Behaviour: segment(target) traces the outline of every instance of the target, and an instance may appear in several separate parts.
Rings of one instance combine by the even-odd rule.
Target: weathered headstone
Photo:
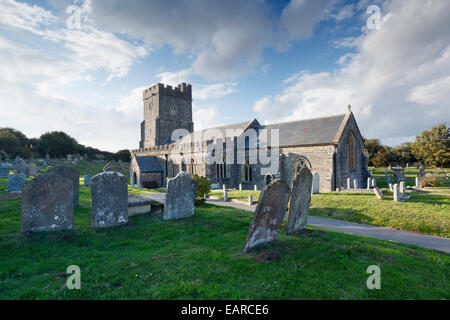
[[[376,195],[378,199],[383,200],[384,198],[383,192],[377,187],[375,187],[373,188],[375,195]]]
[[[415,182],[415,186],[416,188],[420,188],[420,178],[417,176],[416,175]]]
[[[370,177],[368,177],[367,180],[367,189],[370,189],[372,187],[371,183],[372,181]]]
[[[29,175],[35,177],[37,175],[38,171],[38,166],[34,163],[30,163],[29,168]]]
[[[255,247],[272,241],[277,239],[285,213],[290,194],[290,190],[288,185],[283,179],[274,179],[261,193],[258,202],[247,236],[244,247],[244,253]]]
[[[239,190],[242,191],[242,184],[239,184]]]
[[[83,181],[84,179],[84,186],[89,186],[91,185],[92,175],[85,175]]]
[[[193,180],[187,172],[183,171],[178,173],[176,177],[168,180],[167,185],[166,200],[164,208],[163,219],[168,220],[190,217],[194,215],[194,210],[196,191],[196,180]]]
[[[353,180],[353,185],[355,190],[358,189],[358,182],[356,178],[354,179]]]
[[[92,209],[91,212],[91,226],[95,228],[110,227],[128,223],[128,199],[127,178],[122,174],[115,172],[103,172],[92,177],[91,184]]]
[[[372,187],[377,187],[376,179],[374,178],[372,178],[371,183]]]
[[[285,233],[288,234],[296,233],[305,228],[307,221],[311,197],[311,192],[313,180],[313,176],[308,168],[304,167],[300,171],[296,177],[293,182],[292,188],[292,192],[290,200],[290,205],[286,224]]]
[[[406,190],[405,181],[401,181],[399,184],[399,187],[400,197],[403,198],[406,196]]]
[[[4,178],[8,177],[9,173],[9,169],[5,167],[0,167],[0,178]]]
[[[313,176],[312,187],[312,194],[319,194],[320,192],[320,177],[318,172],[314,172]]]
[[[7,192],[12,192],[19,193],[22,191],[22,187],[23,185],[26,181],[26,176],[23,174],[13,174],[8,176],[8,187]]]
[[[347,189],[351,189],[351,179],[349,178],[347,178]]]
[[[224,201],[228,201],[228,193],[227,189],[224,189],[223,193],[224,197],[223,195]]]
[[[254,191],[257,191],[258,189],[256,183],[254,186]]]
[[[251,195],[249,195],[248,202],[248,203],[251,207],[253,204],[253,196]]]
[[[72,161],[72,156],[70,153],[68,156],[67,154],[67,159],[68,161]]]
[[[423,178],[425,175],[425,167],[422,165],[420,165],[419,168],[419,172],[420,178]]]
[[[78,207],[79,201],[79,179],[80,175],[78,171],[76,169],[66,166],[57,166],[46,170],[48,171],[46,172],[55,172],[55,173],[60,175],[64,178],[68,179],[72,182],[73,186],[74,205]]]
[[[54,173],[44,173],[25,183],[22,189],[22,232],[34,232],[68,230],[73,229],[74,221],[73,186],[70,180],[66,179],[61,176]]]

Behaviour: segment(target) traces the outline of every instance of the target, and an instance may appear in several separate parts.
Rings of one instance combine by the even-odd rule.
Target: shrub
[[[211,189],[210,183],[205,177],[196,175],[194,175],[196,174],[192,175],[192,178],[198,182],[197,191],[196,197],[203,198],[205,194],[209,194]]]

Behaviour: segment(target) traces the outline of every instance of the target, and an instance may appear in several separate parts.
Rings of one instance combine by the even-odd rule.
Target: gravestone
[[[393,187],[393,199],[395,202],[399,202],[401,201],[400,196],[399,186],[398,184],[394,184]]]
[[[239,190],[242,191],[242,184],[239,184]]]
[[[197,189],[197,181],[192,179],[188,172],[183,171],[178,173],[176,177],[168,180],[167,185],[166,200],[164,208],[163,219],[168,220],[184,218],[190,217],[194,215],[195,198]],[[225,185],[224,188],[226,190]]]
[[[122,174],[115,172],[103,172],[92,177],[91,184],[92,210],[91,208],[91,227],[96,228],[111,227],[127,223],[128,221],[128,199],[127,178]]]
[[[251,207],[253,204],[253,196],[251,195],[249,195],[248,199],[248,203]]]
[[[312,185],[312,194],[319,194],[320,192],[320,177],[318,173],[319,172],[314,172],[313,176]]]
[[[405,181],[401,181],[399,184],[399,187],[400,197],[403,198],[406,196],[406,192]]]
[[[419,168],[419,172],[420,178],[423,178],[425,175],[425,169],[423,165],[420,165]]]
[[[272,241],[277,239],[284,217],[290,194],[290,190],[288,185],[283,179],[274,179],[261,193],[258,202],[247,236],[244,247],[244,253],[255,247]]]
[[[16,172],[19,174],[23,174],[27,177],[31,176],[30,175],[30,169],[28,164],[22,159],[20,159],[16,166]]]
[[[84,186],[89,186],[91,185],[92,175],[85,175],[83,181],[84,179]]]
[[[228,193],[227,189],[224,189],[223,193],[224,197],[223,195],[224,201],[228,201]]]
[[[52,168],[48,167],[46,172],[54,172],[59,175],[60,175],[64,178],[68,179],[72,182],[73,186],[73,189],[74,205],[77,206],[79,205],[79,178],[80,174],[79,173],[76,169],[66,166],[57,166]]]
[[[372,178],[371,183],[372,187],[377,187],[376,179],[374,178]]]
[[[394,192],[393,184],[389,183],[389,188],[391,192]]]
[[[34,163],[30,163],[29,168],[29,175],[35,177],[37,175],[38,171],[38,166]]]
[[[72,161],[72,155],[70,154],[68,155],[67,156],[67,161]]]
[[[285,233],[288,234],[296,233],[305,228],[307,221],[311,197],[311,192],[313,180],[313,176],[308,168],[304,167],[300,171],[296,177],[293,182],[289,209],[288,216],[286,224]]]
[[[418,176],[416,176],[415,181],[415,186],[416,188],[420,188],[420,180]]]
[[[254,186],[254,191],[257,191],[258,189],[256,183]]]
[[[25,183],[22,189],[22,232],[39,232],[48,231],[71,230],[74,224],[73,186],[70,180],[66,179],[61,176],[54,173],[44,173]]]
[[[353,185],[355,190],[358,189],[358,183],[357,179],[353,179]]]
[[[8,177],[9,173],[9,169],[5,167],[0,167],[0,178],[4,178]]]
[[[23,185],[26,181],[26,176],[23,174],[13,174],[8,176],[8,187],[7,192],[11,192],[18,193],[22,192],[22,187]]]
[[[351,189],[351,179],[349,178],[347,178],[347,189]]]
[[[383,191],[381,191],[378,187],[374,187],[373,189],[375,194],[378,199],[383,200],[384,198]]]
[[[367,189],[370,189],[372,186],[372,180],[369,176],[367,179]]]

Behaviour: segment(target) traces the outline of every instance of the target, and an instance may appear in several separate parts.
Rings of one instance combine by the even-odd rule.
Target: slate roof
[[[268,131],[267,139],[270,141],[270,129],[279,129],[279,135],[280,147],[312,145],[321,145],[337,143],[339,138],[341,126],[349,113],[325,117],[270,124],[266,125],[262,125],[255,119],[249,121],[205,129],[200,131],[196,131],[182,138],[175,142],[175,144],[188,142],[191,138],[193,142],[195,134],[204,134],[206,130],[211,130],[213,129],[221,131],[225,138],[227,129],[242,129],[244,132],[247,128],[252,127],[256,130],[259,137],[258,142],[260,146],[266,145],[266,141],[262,141],[260,134],[262,130],[267,129]],[[248,138],[246,142],[246,147],[248,147]]]
[[[315,145],[332,144],[338,142],[340,132],[340,128],[347,114],[341,114],[334,116],[288,122],[265,125],[258,128],[259,131],[263,129],[269,129],[267,130],[275,129],[279,129],[280,146],[283,147],[290,146]]]
[[[136,156],[136,160],[139,167],[141,173],[158,172],[162,172],[163,170],[159,162],[155,156]]]

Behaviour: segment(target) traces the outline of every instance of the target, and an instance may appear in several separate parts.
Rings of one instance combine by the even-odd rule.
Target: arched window
[[[298,174],[303,167],[307,167],[307,168],[311,169],[311,165],[309,161],[304,157],[298,157],[294,162],[293,167],[293,171],[294,177]]]
[[[353,171],[354,170],[356,170],[356,157],[355,140],[353,132],[350,132],[348,136],[348,149],[349,165],[349,169]]]
[[[251,163],[250,165],[248,160],[246,160],[244,167],[244,181],[251,182],[252,182],[253,179],[252,174],[253,169]]]
[[[195,160],[192,158],[190,162],[189,171],[190,174],[192,175],[196,174],[196,169]]]

